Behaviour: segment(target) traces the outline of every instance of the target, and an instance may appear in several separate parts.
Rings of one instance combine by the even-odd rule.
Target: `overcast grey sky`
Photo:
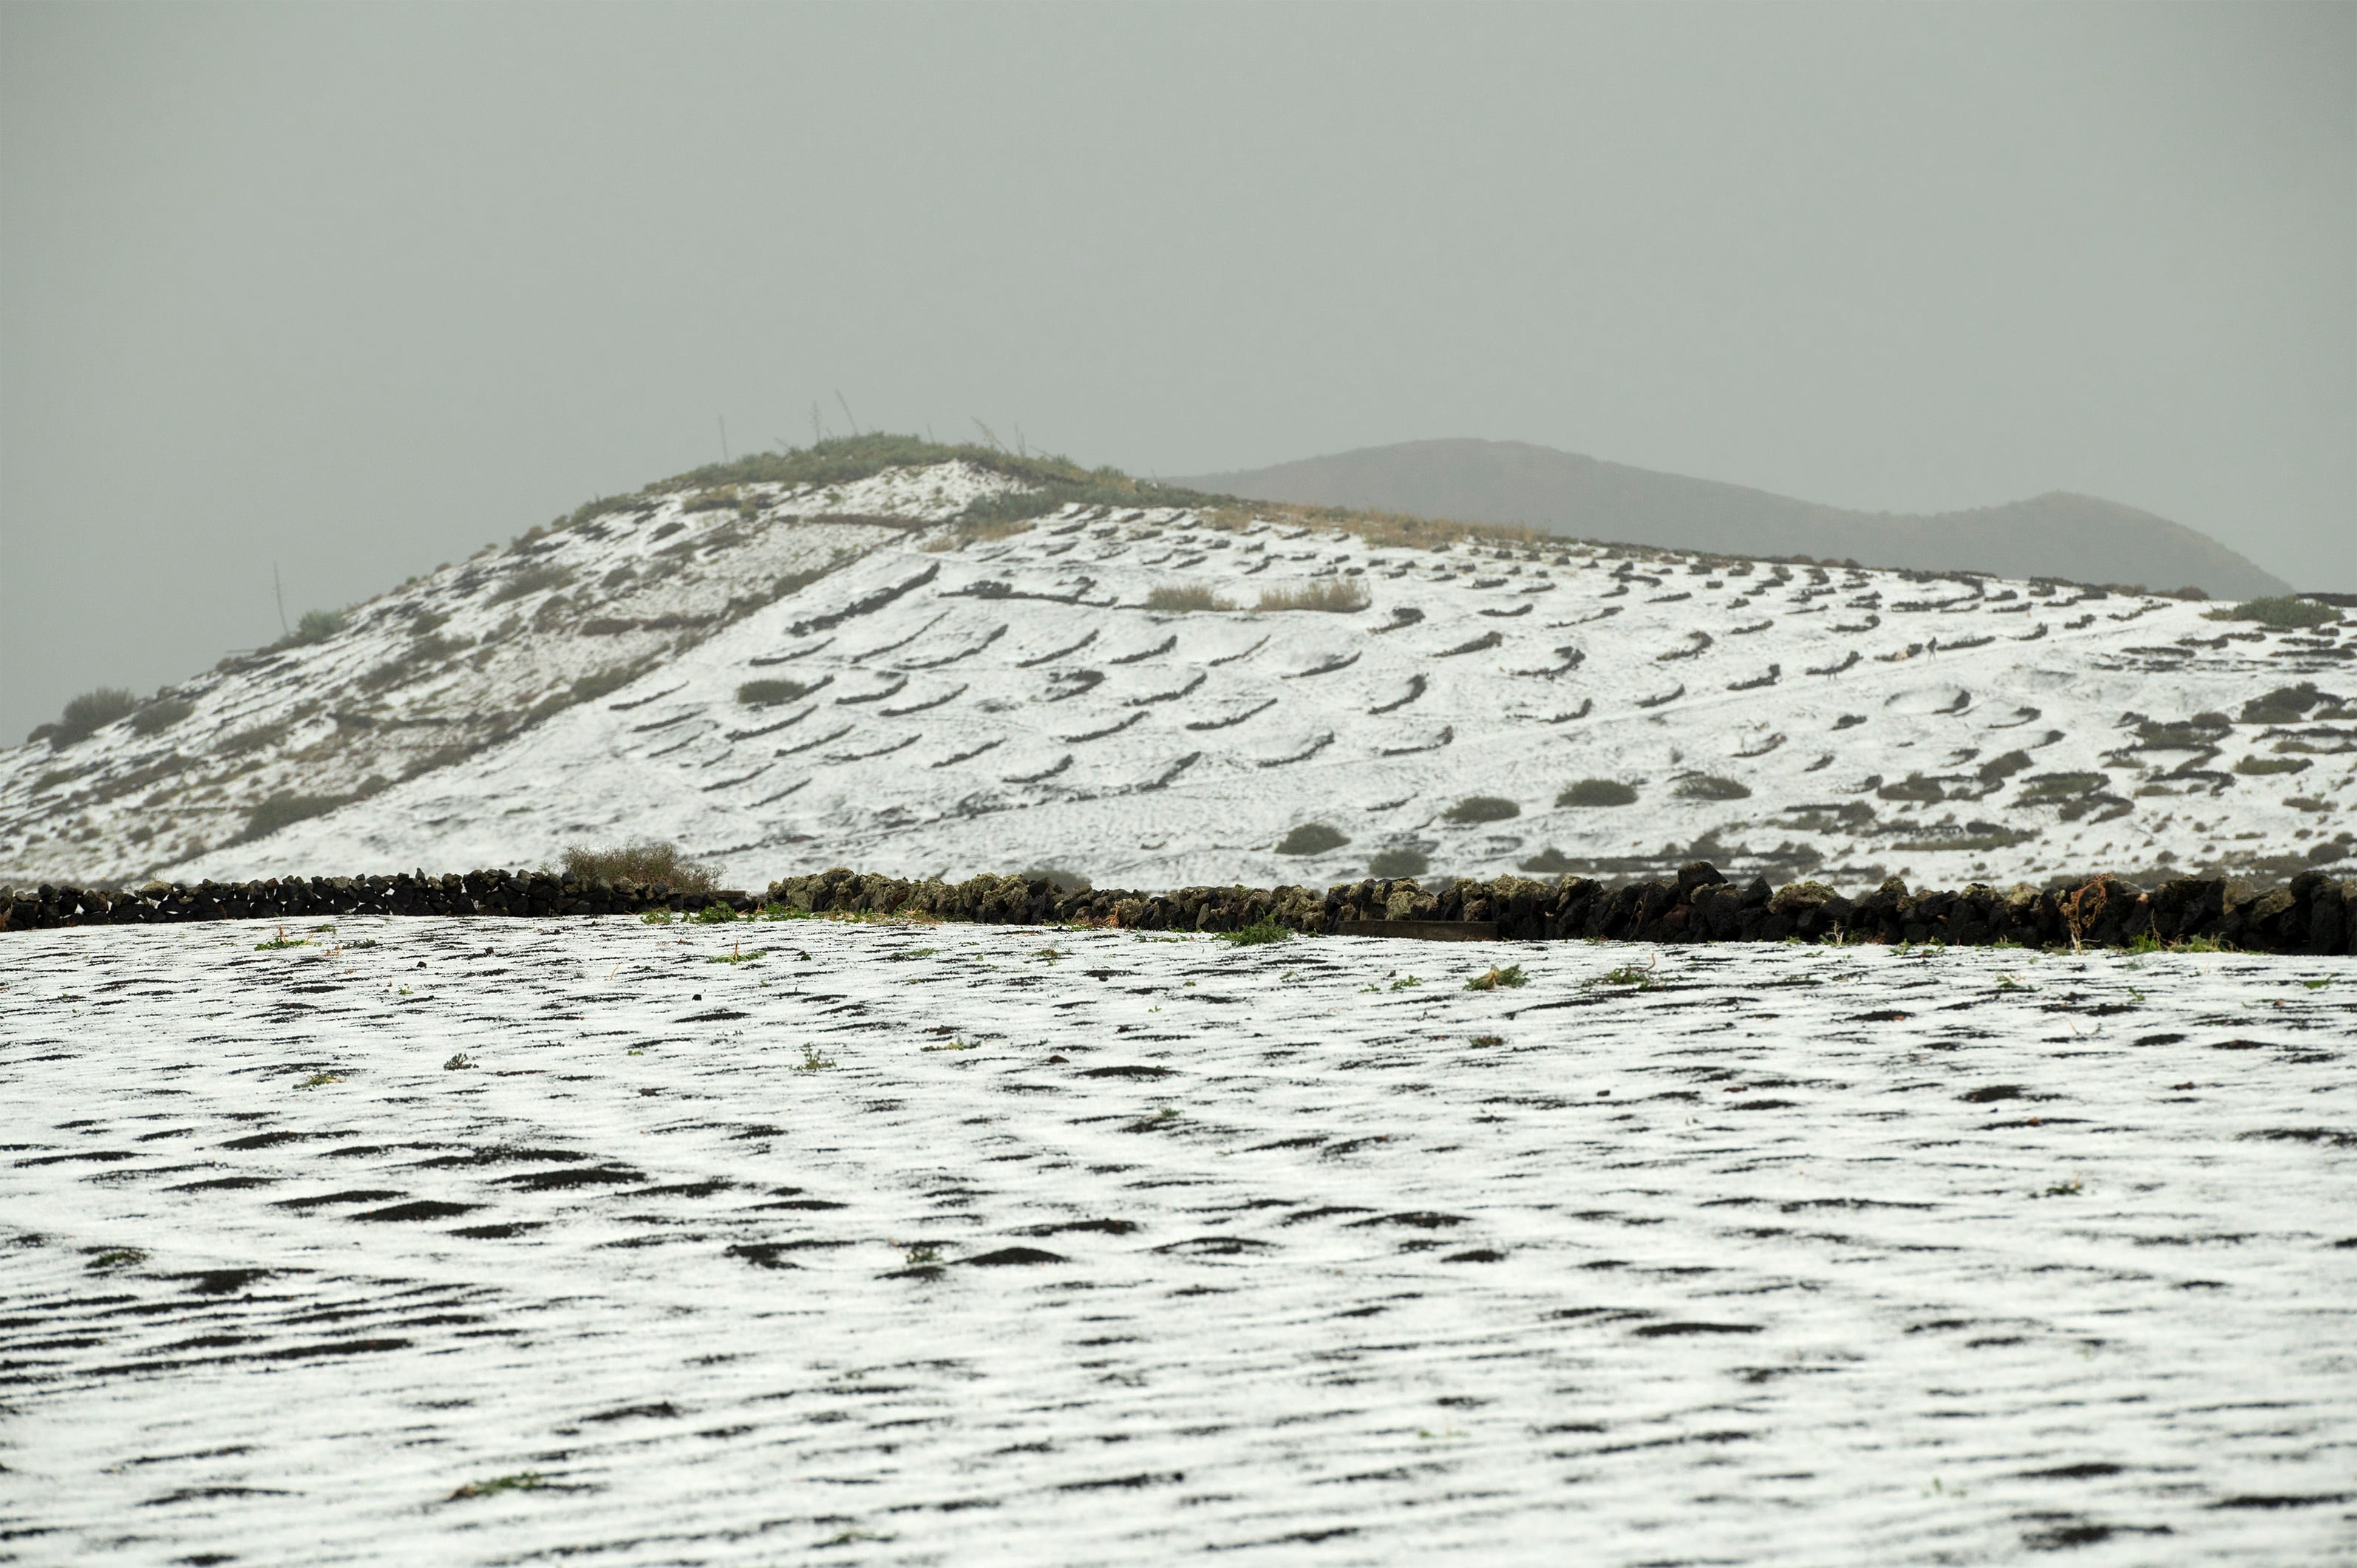
[[[2066,488],[2111,497],[2201,528],[2301,586],[2357,590],[2357,6],[2333,5],[27,5],[6,0],[0,29],[0,745],[99,682],[147,690],[277,635],[274,561],[292,614],[358,599],[574,506],[718,456],[720,417],[737,451],[810,435],[810,403],[842,393],[863,425],[967,437],[973,417],[1080,460],[1161,474],[1225,469],[1418,436],[1510,437],[1863,509],[1950,510]]]

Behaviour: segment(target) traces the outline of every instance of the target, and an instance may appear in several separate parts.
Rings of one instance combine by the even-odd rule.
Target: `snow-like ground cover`
[[[2351,961],[1758,946],[1679,950],[1301,940],[1259,947],[1109,931],[800,922],[716,927],[411,919],[286,931],[242,924],[10,934],[0,1004],[7,1550],[41,1563],[1137,1563],[1241,1547],[1249,1562],[1877,1564],[2011,1562],[2047,1549],[2089,1563],[2317,1563],[2357,1557],[2357,1135]],[[1520,965],[1526,985],[1466,989],[1494,965]]]
[[[955,465],[884,473],[853,487],[668,492],[389,596],[338,638],[192,682],[193,714],[145,738],[127,719],[57,757],[34,746],[0,757],[0,879],[245,877],[550,864],[571,843],[673,838],[738,887],[835,865],[911,876],[1060,866],[1108,886],[1348,881],[1385,849],[1426,854],[1435,874],[1651,874],[1700,857],[1736,875],[1959,886],[2082,875],[2287,874],[2356,854],[2357,729],[2341,626],[2287,632],[2207,618],[2214,607],[2059,585],[1763,563],[1566,542],[1405,548],[1379,524],[1326,527],[1261,511],[1067,508],[1010,535],[976,538],[944,521],[1002,477]],[[1362,588],[1364,611],[1256,610],[1267,591]],[[1310,856],[1275,853],[1289,830],[1315,821],[1348,842]],[[1586,778],[1629,786],[1632,805],[1559,804]],[[1192,589],[1234,607],[1178,614],[1149,604],[1165,588]],[[1449,815],[1469,795],[1511,800],[1516,816]]]

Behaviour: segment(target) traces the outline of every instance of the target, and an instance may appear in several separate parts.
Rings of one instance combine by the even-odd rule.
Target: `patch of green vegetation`
[[[920,1047],[920,1052],[926,1053],[963,1051],[976,1048],[979,1043],[958,1037],[946,1042],[931,1044]]]
[[[1381,851],[1371,857],[1368,865],[1369,876],[1383,880],[1412,879],[1425,875],[1431,868],[1427,854],[1410,847],[1394,847]]]
[[[139,707],[131,716],[131,730],[139,736],[151,736],[183,721],[194,712],[193,703],[178,698],[160,697]]]
[[[444,1062],[442,1069],[447,1071],[467,1070],[474,1069],[477,1064],[464,1051],[454,1054]]]
[[[1654,989],[1659,983],[1652,965],[1642,966],[1624,964],[1586,983],[1589,986],[1605,985],[1626,986],[1641,990]]]
[[[273,646],[279,649],[318,644],[335,636],[345,628],[347,619],[340,611],[316,608],[304,612],[295,629]]]
[[[287,937],[284,926],[280,926],[274,940],[254,944],[256,950],[274,950],[304,946],[312,945],[307,939]]]
[[[1495,1035],[1481,1035],[1469,1037],[1468,1045],[1479,1048],[1501,1047],[1505,1043],[1502,1036]]]
[[[491,1496],[505,1492],[539,1489],[547,1484],[540,1472],[527,1471],[462,1485],[450,1494],[448,1500],[455,1501]]]
[[[1897,801],[1936,802],[1945,798],[1942,786],[1935,780],[1925,778],[1920,774],[1910,774],[1907,779],[1882,785],[1876,791],[1878,798]]]
[[[768,956],[767,950],[758,950],[749,953],[743,952],[740,948],[727,954],[709,956],[705,961],[709,963],[736,965],[757,961]]]
[[[1997,785],[2031,766],[2031,759],[2026,751],[2016,749],[1984,762],[1976,771],[1976,779],[1985,785]]]
[[[2299,773],[2313,766],[2309,757],[2293,756],[2282,757],[2245,756],[2235,762],[2233,771],[2241,776],[2260,776]]]
[[[1217,594],[1207,585],[1160,585],[1149,591],[1145,607],[1150,610],[1177,613],[1231,611],[1237,607],[1233,602]]]
[[[1236,929],[1216,933],[1219,938],[1233,946],[1258,945],[1291,940],[1296,933],[1270,920],[1265,919]]]
[[[2337,696],[2319,691],[2312,682],[2303,682],[2292,686],[2278,688],[2246,702],[2239,711],[2238,721],[2246,724],[2287,725],[2299,722],[2315,709],[2336,710],[2341,702]],[[2316,716],[2328,716],[2323,712]]]
[[[489,597],[487,603],[494,606],[511,601],[536,593],[569,585],[576,575],[568,568],[553,562],[531,562],[511,572]]]
[[[1419,987],[1423,983],[1419,977],[1411,974],[1397,978],[1391,983],[1389,989],[1394,992]]]
[[[805,1044],[802,1048],[803,1054],[802,1061],[794,1070],[801,1072],[815,1072],[834,1069],[836,1065],[834,1059],[821,1055],[813,1045]]]
[[[145,1262],[148,1254],[144,1250],[134,1248],[113,1248],[99,1252],[87,1266],[91,1271],[107,1271],[135,1266]]]
[[[139,704],[128,690],[102,687],[76,696],[65,704],[59,720],[38,727],[28,736],[28,742],[48,738],[54,748],[75,744],[88,737],[100,727],[132,714]]]
[[[2104,775],[2092,772],[2076,771],[2033,775],[2025,781],[2023,791],[2014,803],[2018,806],[2036,806],[2063,803],[2074,800],[2102,789],[2107,781]]]
[[[812,689],[807,683],[784,679],[763,679],[745,682],[738,686],[736,698],[740,704],[750,707],[776,705],[798,701]]]
[[[1528,984],[1528,979],[1519,964],[1501,968],[1493,966],[1484,973],[1469,978],[1466,983],[1465,989],[1476,991],[1493,991],[1502,988],[1517,988]]]
[[[1491,796],[1471,796],[1460,800],[1443,813],[1444,820],[1454,824],[1469,824],[1511,819],[1520,815],[1520,804],[1509,799]]]
[[[1623,806],[1633,803],[1639,799],[1638,792],[1632,786],[1615,780],[1591,778],[1577,781],[1561,792],[1555,801],[1557,807],[1599,808]]]
[[[918,1244],[909,1248],[906,1254],[906,1261],[909,1266],[915,1267],[937,1263],[942,1256],[941,1248],[932,1244]]]
[[[2279,596],[2256,598],[2207,612],[2205,618],[2212,620],[2254,622],[2274,629],[2295,629],[2311,628],[2339,621],[2340,614],[2334,607],[2296,596]]]
[[[1687,775],[1677,782],[1673,792],[1681,799],[1709,800],[1732,800],[1750,798],[1752,790],[1741,782],[1722,776],[1697,773]]]
[[[1301,610],[1348,614],[1367,608],[1372,599],[1364,584],[1354,579],[1334,578],[1318,580],[1298,588],[1265,591],[1254,607],[1255,614]]]
[[[1349,837],[1328,824],[1314,822],[1297,825],[1275,845],[1275,854],[1297,856],[1319,854],[1345,846],[1351,842]]]
[[[217,755],[226,757],[242,756],[274,745],[285,736],[290,728],[290,724],[282,721],[251,727],[236,733],[219,743],[214,748]]]
[[[690,918],[692,923],[709,925],[731,923],[738,918],[737,913],[726,904],[711,903],[705,906]]]
[[[318,1088],[344,1081],[341,1076],[327,1072],[319,1072],[296,1086],[299,1090],[307,1090]]]

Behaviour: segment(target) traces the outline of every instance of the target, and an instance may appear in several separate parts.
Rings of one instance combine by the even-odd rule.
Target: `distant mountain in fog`
[[[2056,492],[1996,507],[1932,515],[1872,514],[1804,501],[1740,486],[1652,471],[1524,443],[1444,438],[1374,447],[1251,470],[1178,478],[1168,482],[1254,499],[1378,510],[1467,521],[1528,524],[1569,537],[1749,555],[1804,555],[1883,567],[1979,571],[2017,578],[2041,576],[2168,589],[2194,585],[2216,597],[2236,599],[2287,592],[2289,585],[2205,535],[2175,521],[2099,498]]]

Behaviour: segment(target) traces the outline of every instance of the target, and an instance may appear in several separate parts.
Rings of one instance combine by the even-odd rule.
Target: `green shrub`
[[[48,726],[52,745],[71,745],[86,738],[102,726],[130,715],[139,704],[129,691],[118,688],[99,688],[74,697],[65,704],[60,719],[52,726]]]
[[[621,666],[584,675],[574,682],[569,689],[570,700],[575,703],[587,702],[607,695],[630,684],[636,678],[637,671],[630,666]]]
[[[255,726],[240,732],[219,743],[214,748],[217,755],[223,757],[242,756],[274,744],[285,736],[291,726],[286,721]]]
[[[490,595],[488,603],[495,605],[504,603],[533,593],[568,585],[574,579],[574,574],[567,568],[554,563],[536,562],[523,565],[514,572]]]
[[[1296,933],[1266,918],[1238,929],[1217,933],[1220,938],[1236,946],[1265,944],[1290,940]]]
[[[1505,820],[1520,816],[1520,806],[1514,801],[1501,797],[1472,796],[1461,800],[1443,813],[1444,820],[1454,824],[1469,824]]]
[[[2042,805],[2072,801],[2100,789],[2107,781],[2105,775],[2090,772],[2062,772],[2032,776],[2025,781],[2024,792],[2016,800],[2016,805]]]
[[[2309,758],[2299,757],[2266,757],[2247,755],[2237,761],[2233,769],[2235,774],[2245,776],[2259,776],[2301,772],[2312,766]]]
[[[1425,875],[1431,869],[1427,854],[1411,847],[1394,847],[1379,852],[1370,858],[1368,868],[1370,876],[1379,879],[1412,879]]]
[[[808,684],[789,680],[776,679],[747,681],[737,687],[737,699],[740,704],[754,707],[784,703],[799,700],[812,689]]]
[[[304,613],[288,640],[295,645],[309,645],[324,641],[343,630],[346,623],[343,615],[339,611],[316,608]]]
[[[2338,621],[2341,616],[2335,607],[2296,596],[2282,596],[2250,599],[2232,607],[2208,611],[2206,618],[2216,620],[2248,621],[2276,629],[2306,628]]]
[[[130,726],[135,733],[142,736],[151,736],[185,720],[193,711],[193,703],[177,698],[159,698],[142,706],[132,715]]]
[[[716,878],[710,869],[684,859],[675,843],[658,841],[640,841],[619,847],[569,846],[565,852],[562,871],[565,879],[578,881],[602,880],[610,884],[627,880],[643,885],[663,883],[675,892],[707,894],[716,890]]]
[[[1265,591],[1254,607],[1256,614],[1298,610],[1346,613],[1365,609],[1371,602],[1368,591],[1362,583],[1351,579],[1334,578],[1317,581],[1299,588]]]
[[[1731,800],[1749,798],[1752,792],[1749,787],[1736,780],[1723,777],[1705,774],[1693,774],[1680,779],[1674,792],[1682,799],[1706,800]]]
[[[1521,863],[1519,869],[1527,875],[1560,875],[1576,869],[1577,864],[1557,848],[1551,846],[1536,855]]]
[[[1617,807],[1634,803],[1638,799],[1638,791],[1631,786],[1616,780],[1591,778],[1580,780],[1560,792],[1555,803],[1559,807]]]
[[[2026,751],[2013,750],[1985,762],[1977,770],[1976,776],[1980,782],[1989,785],[2000,784],[2007,779],[2028,768],[2032,761]]]
[[[1351,841],[1347,835],[1326,824],[1313,822],[1296,826],[1275,845],[1275,853],[1286,855],[1313,855],[1326,853],[1347,845]]]
[[[2328,693],[2319,692],[2312,682],[2304,682],[2293,686],[2279,688],[2246,702],[2239,712],[2239,722],[2249,724],[2287,725],[2299,722],[2313,710],[2320,708],[2330,710],[2338,705],[2338,699]]]
[[[1149,592],[1146,603],[1147,609],[1167,612],[1229,611],[1236,607],[1232,602],[1218,595],[1209,585],[1198,585],[1158,586]]]
[[[1907,779],[1880,786],[1876,792],[1878,798],[1897,801],[1935,802],[1946,798],[1941,786],[1937,781],[1911,773]]]

